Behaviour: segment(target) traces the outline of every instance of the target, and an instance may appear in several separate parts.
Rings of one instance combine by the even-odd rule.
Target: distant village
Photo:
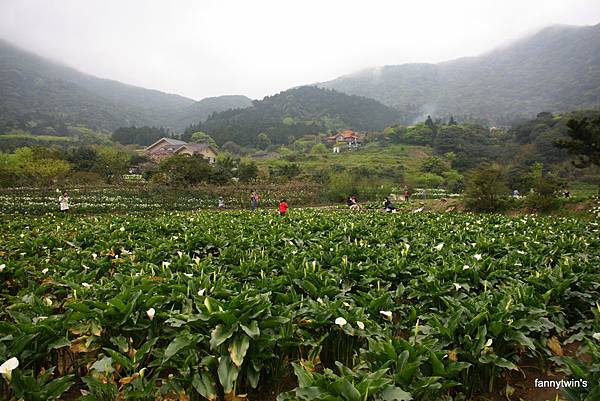
[[[189,156],[196,155],[200,155],[206,159],[211,164],[215,163],[219,151],[207,143],[190,143],[172,138],[164,137],[145,148],[143,154],[156,163],[168,157],[178,155],[185,155]],[[331,147],[333,153],[340,153],[341,149],[345,147],[350,148],[358,148],[362,143],[362,135],[350,130],[343,130],[331,136],[325,137],[323,142]]]

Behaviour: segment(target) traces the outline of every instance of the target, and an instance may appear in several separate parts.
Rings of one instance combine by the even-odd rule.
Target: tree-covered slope
[[[360,131],[380,130],[397,122],[407,120],[398,111],[374,100],[310,86],[306,86],[288,90],[253,103],[253,107],[237,110],[230,110],[212,115],[204,123],[188,128],[187,133],[199,130],[207,132],[220,144],[231,140],[242,145],[257,145],[257,136],[264,132],[272,143],[288,143],[293,139],[306,134],[348,128]]]
[[[477,57],[459,59],[439,64],[408,64],[376,68],[363,71],[320,84],[321,86],[352,94],[369,97],[402,110],[443,117],[450,115],[482,121],[493,124],[505,124],[513,121],[518,117],[531,117],[542,111],[563,111],[593,107],[600,104],[600,24],[593,26],[578,27],[570,26],[556,26],[550,27],[510,45]]]
[[[222,95],[224,96],[212,97],[208,97],[194,103],[184,108],[178,115],[174,123],[174,127],[178,130],[183,130],[190,125],[206,120],[211,114],[232,109],[241,109],[253,106],[252,99],[242,95]]]
[[[133,125],[161,126],[182,130],[191,123],[206,119],[211,113],[251,105],[251,100],[243,96],[227,96],[204,99],[198,102],[188,98],[181,96],[124,84],[120,82],[92,76],[18,48],[0,39],[0,122],[0,127],[14,127],[23,128],[28,124],[51,120],[58,120],[66,124],[80,124],[95,128],[113,129]]]

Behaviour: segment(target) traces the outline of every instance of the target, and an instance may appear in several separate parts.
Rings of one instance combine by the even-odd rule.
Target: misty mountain
[[[241,109],[253,106],[252,99],[242,95],[224,95],[222,96],[205,98],[188,106],[179,113],[174,123],[175,128],[182,131],[188,126],[205,120],[212,114],[231,109]]]
[[[477,57],[464,58],[437,64],[407,64],[369,69],[319,84],[342,92],[373,98],[387,105],[423,116],[430,114],[437,117],[457,116],[463,119],[479,120],[494,124],[507,124],[518,118],[531,117],[542,111],[560,111],[589,108],[600,104],[600,24],[593,26],[578,27],[570,26],[552,26],[510,45]]]
[[[318,88],[310,85],[287,90],[275,95],[266,97],[260,101],[254,101],[252,107],[238,110],[231,110],[211,115],[206,121],[185,131],[189,136],[192,131],[200,130],[209,133],[220,145],[230,140],[242,145],[258,145],[257,135],[264,132],[272,143],[286,144],[303,135],[348,128],[360,131],[379,130],[407,119],[399,111],[384,105],[377,101],[363,97],[344,94],[333,90]]]
[[[80,124],[97,129],[112,129],[134,125],[161,126],[182,130],[192,122],[203,120],[213,112],[251,105],[251,100],[243,96],[230,96],[205,99],[198,102],[182,96],[125,84],[112,80],[98,78],[26,51],[0,39],[0,126],[17,126],[39,120],[56,120],[66,124]]]

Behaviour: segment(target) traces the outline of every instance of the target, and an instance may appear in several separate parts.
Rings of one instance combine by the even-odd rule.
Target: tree
[[[238,165],[237,176],[241,182],[248,182],[253,180],[257,178],[258,174],[258,168],[255,163],[253,161],[246,163],[242,162]]]
[[[40,159],[27,163],[24,167],[26,174],[33,178],[36,183],[43,185],[47,184],[49,186],[55,181],[64,178],[70,170],[70,164],[64,160],[52,159]]]
[[[203,156],[199,155],[186,156],[182,155],[177,155],[165,159],[160,163],[159,172],[163,174],[168,185],[176,186],[191,185],[203,182],[208,181],[213,173],[210,166]]]
[[[233,154],[239,155],[243,152],[241,148],[238,144],[233,141],[228,141],[222,145],[222,149],[229,152]]]
[[[267,135],[267,134],[263,132],[257,135],[257,145],[260,149],[265,150],[271,145],[271,141]]]
[[[476,170],[471,171],[468,176],[465,191],[465,202],[468,209],[479,211],[491,212],[500,210],[504,205],[502,197],[508,194],[509,190],[506,184],[504,171],[500,166],[493,164],[492,165],[484,166]]]
[[[326,154],[328,150],[327,151],[327,147],[324,144],[320,143],[319,144],[315,144],[311,149],[311,154]]]
[[[457,124],[453,116],[451,115],[448,122],[448,125],[457,125]]]
[[[190,140],[191,143],[205,143],[215,148],[219,148],[216,142],[211,136],[204,132],[200,131],[195,131],[197,132],[192,133]]]
[[[434,156],[432,156],[424,159],[421,166],[421,172],[426,172],[433,173],[438,175],[442,175],[446,171],[450,169],[450,166],[446,162],[439,158]]]
[[[574,118],[570,119],[567,123],[569,139],[562,139],[555,142],[556,146],[560,148],[565,149],[577,158],[572,163],[578,168],[584,168],[593,165],[600,166],[600,112],[596,112],[592,117]],[[600,183],[597,191],[600,193]]]
[[[132,157],[133,156],[129,153],[113,147],[105,146],[97,146],[95,148],[97,155],[97,161],[94,167],[94,171],[106,177],[110,181],[111,181],[120,176],[126,172]]]

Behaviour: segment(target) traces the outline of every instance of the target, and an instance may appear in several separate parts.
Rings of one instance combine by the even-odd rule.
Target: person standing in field
[[[258,193],[254,190],[251,193],[251,205],[252,211],[255,211],[258,207],[258,202],[260,198]]]
[[[64,191],[62,195],[59,198],[59,207],[61,212],[66,213],[69,211],[69,199],[67,191]]]
[[[409,189],[405,187],[404,192],[404,198],[405,202],[408,202],[410,194],[408,190]]]
[[[286,215],[286,212],[289,206],[288,205],[285,199],[282,199],[279,204],[279,208],[280,216],[283,217]]]
[[[218,200],[218,208],[220,209],[224,209],[225,207],[225,203],[223,197],[219,197]]]

